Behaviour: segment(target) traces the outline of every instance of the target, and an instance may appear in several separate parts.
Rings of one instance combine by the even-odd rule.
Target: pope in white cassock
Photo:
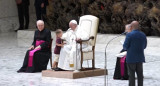
[[[60,68],[64,70],[77,70],[81,68],[80,65],[81,60],[80,55],[80,45],[75,43],[77,42],[75,41],[80,40],[85,40],[89,39],[89,34],[81,29],[77,24],[78,23],[74,20],[72,20],[69,22],[69,26],[70,28],[66,31],[67,32],[63,34],[62,39],[65,39],[66,40],[66,44],[61,49],[59,60],[58,64],[58,68]],[[87,42],[82,44],[82,48],[84,48],[88,47],[88,43]]]

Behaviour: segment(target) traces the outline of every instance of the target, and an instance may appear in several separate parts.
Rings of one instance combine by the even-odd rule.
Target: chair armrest
[[[81,44],[82,42],[86,42],[90,40],[90,39],[94,39],[94,36],[90,36],[92,37],[88,37],[90,38],[86,40],[81,40],[81,39],[76,42]]]
[[[62,41],[63,44],[65,40],[66,41],[65,39],[61,39]]]
[[[65,39],[61,39],[63,41],[67,41]]]

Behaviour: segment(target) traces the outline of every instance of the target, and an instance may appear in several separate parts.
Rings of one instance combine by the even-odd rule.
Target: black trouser
[[[45,21],[46,19],[45,20],[46,12],[46,7],[45,5],[42,9],[41,6],[35,6],[36,12],[36,14],[37,20],[41,20]]]
[[[143,63],[130,63],[132,64],[128,63],[127,64],[128,69],[129,81],[129,86],[135,86],[135,73],[136,71],[138,82],[138,86],[143,86]]]
[[[29,23],[29,5],[23,4],[17,4],[18,12],[19,22],[20,26],[19,29],[25,29],[23,28],[28,29]],[[24,25],[24,21],[25,23],[25,28]]]

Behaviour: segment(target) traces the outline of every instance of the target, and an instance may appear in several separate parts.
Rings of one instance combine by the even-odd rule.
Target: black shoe
[[[22,73],[26,72],[26,68],[21,68],[17,71],[17,73],[21,73],[24,72]]]
[[[18,70],[17,73],[20,73],[24,71]]]
[[[53,68],[54,71],[66,71],[62,69],[57,67],[58,68]]]
[[[53,70],[56,68],[51,68]]]
[[[23,30],[23,27],[20,27],[16,30],[13,31],[17,32],[19,30]]]
[[[19,27],[18,30],[23,30],[25,28],[23,27]]]
[[[16,32],[19,30],[17,29],[18,30],[13,30]]]
[[[28,25],[27,27],[26,25],[24,29],[28,29]]]

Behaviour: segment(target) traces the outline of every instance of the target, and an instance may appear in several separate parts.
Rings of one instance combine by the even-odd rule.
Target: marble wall
[[[0,32],[4,32],[13,31],[19,27],[18,18],[17,8],[15,0],[0,0]],[[30,5],[29,9],[30,13],[30,24],[29,28],[32,28],[36,26],[34,26],[35,24],[35,13],[34,4],[34,0],[30,0]]]

